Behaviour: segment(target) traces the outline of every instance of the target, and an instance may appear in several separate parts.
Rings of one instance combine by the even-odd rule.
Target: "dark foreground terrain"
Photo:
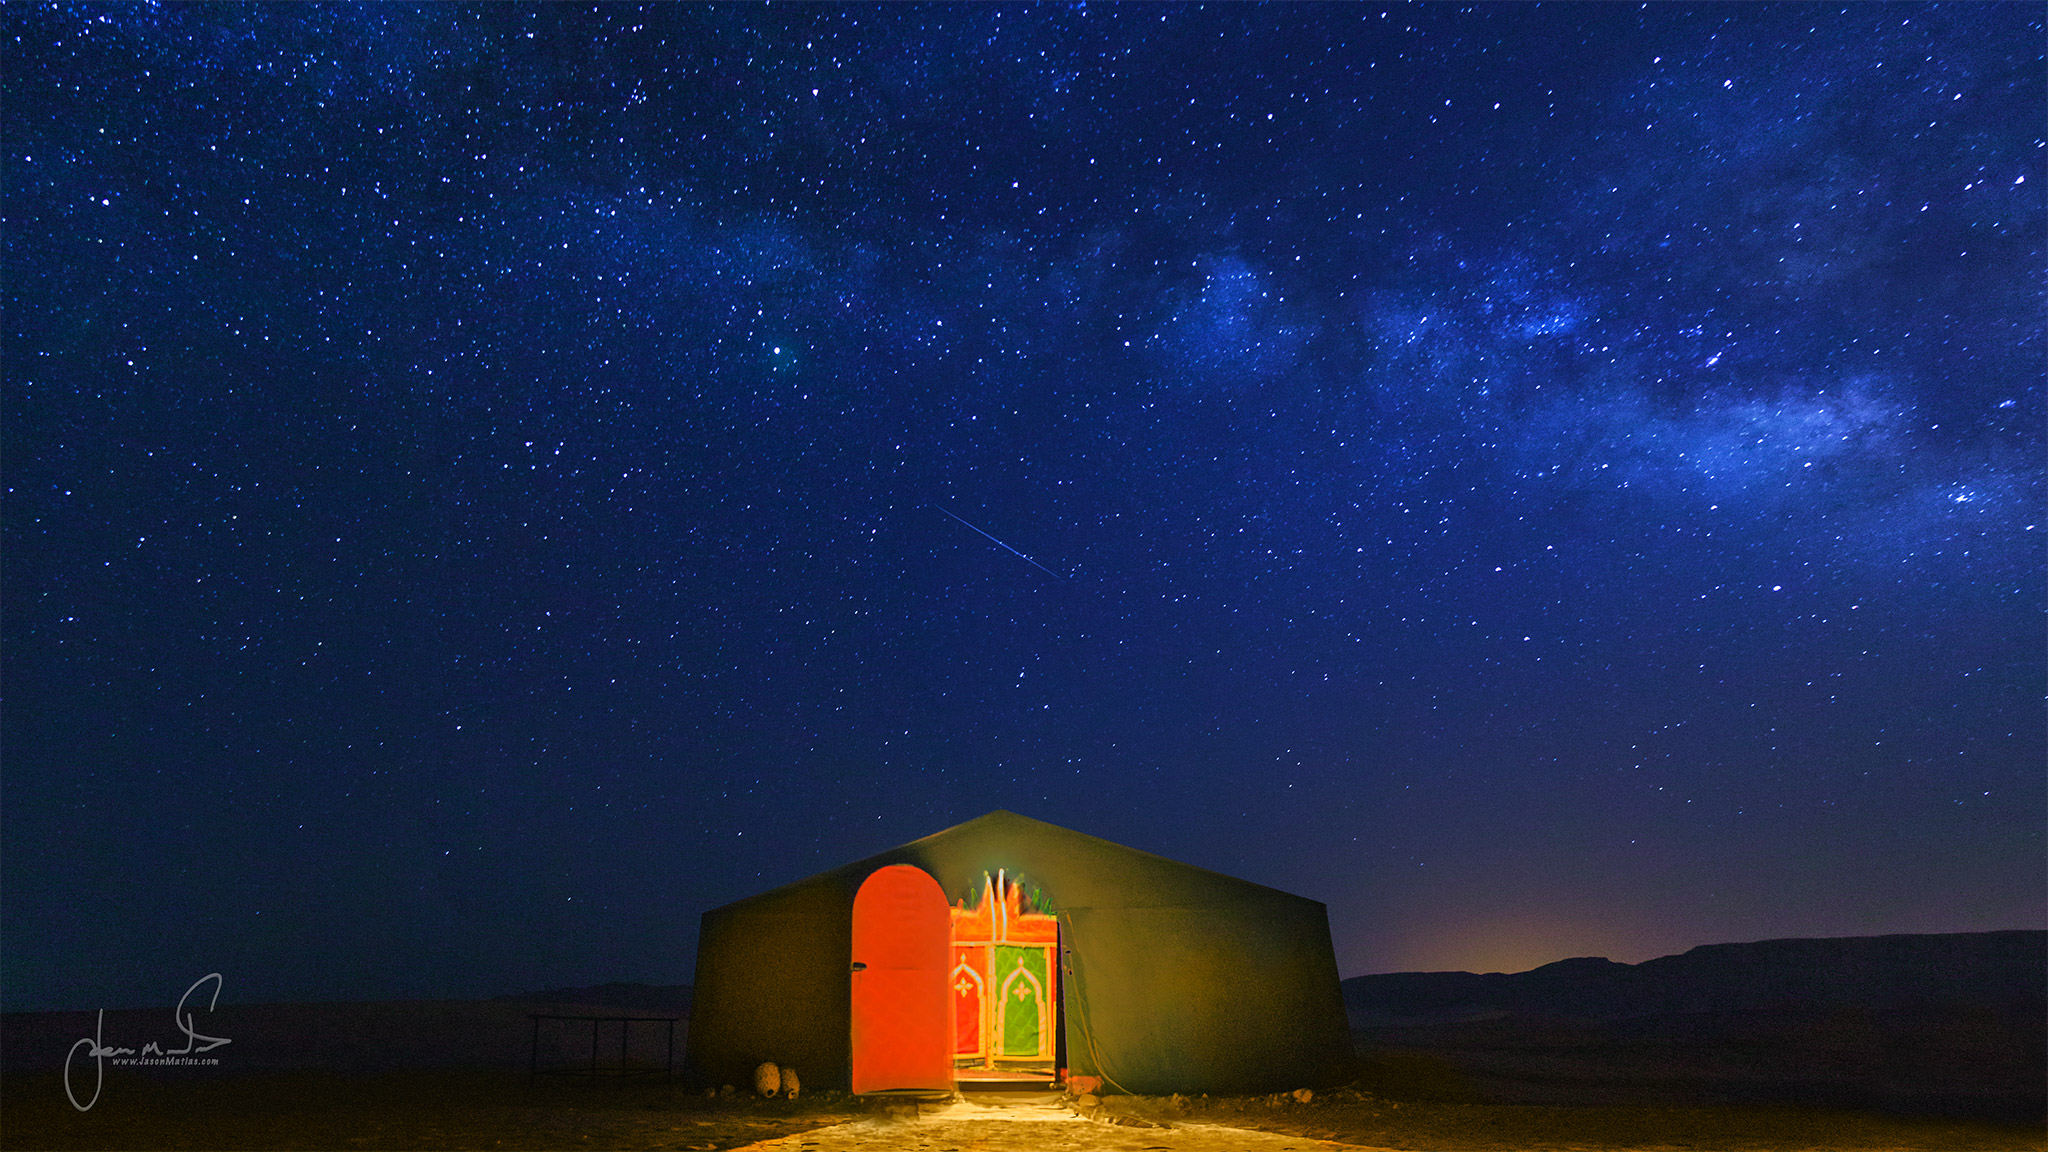
[[[92,1112],[76,1112],[51,1073],[9,1079],[0,1089],[0,1147],[12,1149],[727,1149],[874,1116],[880,1109],[827,1092],[798,1100],[706,1099],[701,1093],[657,1081],[529,1080],[516,1071],[423,1071],[375,1074],[254,1073],[202,1078],[139,1075],[113,1080]],[[1392,1099],[1353,1090],[1319,1095],[1305,1105],[1288,1098],[1172,1099],[1113,1097],[1104,1102],[1099,1129],[1105,1146],[1129,1144],[1135,1126],[1229,1125],[1372,1148],[1484,1152],[1515,1150],[1830,1150],[1834,1152],[2015,1152],[2045,1147],[2040,1129],[1814,1110],[1751,1108],[1574,1107]],[[902,1129],[904,1148],[919,1146],[913,1126]]]
[[[71,1106],[56,1075],[12,1078],[0,1089],[0,1147],[12,1149],[725,1149],[846,1120],[853,1115],[846,1101],[708,1101],[700,1094],[656,1081],[537,1079],[509,1070],[470,1071],[426,1070],[401,1073],[254,1073],[175,1080],[169,1076],[110,1078],[106,1092],[89,1113]]]
[[[2048,1149],[2048,1038],[2043,933],[1719,945],[1635,966],[1578,959],[1519,974],[1420,973],[1356,978],[1343,987],[1362,1061],[1354,1085],[1310,1098],[1106,1098],[1092,1108],[1104,1148],[1213,1147],[1190,1125],[1227,1125],[1375,1149],[1456,1150],[1995,1150]],[[103,1094],[88,1113],[71,1106],[58,1070],[77,1039],[100,1030],[107,1045],[185,1044],[169,1006],[94,1013],[17,1014],[0,1017],[0,1149],[729,1149],[854,1121],[871,1127],[816,1143],[894,1149],[898,1129],[873,1127],[883,1109],[811,1086],[797,1101],[713,1096],[683,1079],[689,989],[612,985],[500,1001],[222,1006],[194,1021],[204,1035],[225,1038],[213,1068],[107,1068]],[[557,1070],[590,1062],[589,1023],[546,1021],[536,1037],[529,1013],[675,1016],[676,1079],[528,1076],[528,1059]],[[635,1023],[622,1050],[614,1023],[599,1028],[600,1060],[659,1071],[669,1058],[667,1025]],[[922,1141],[964,1128],[925,1124],[900,1129],[904,1149],[1008,1148],[1028,1134]],[[1065,1146],[1098,1147],[1084,1123],[1060,1128]],[[1151,1125],[1176,1126],[1175,1144],[1134,1140]],[[73,1087],[90,1092],[90,1064],[77,1063]]]

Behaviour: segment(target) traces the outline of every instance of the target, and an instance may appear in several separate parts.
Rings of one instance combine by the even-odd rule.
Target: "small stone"
[[[721,1096],[729,1099],[737,1095],[737,1090],[735,1086],[728,1084],[721,1087],[720,1092]]]
[[[1314,1095],[1312,1089],[1302,1088],[1293,1091],[1291,1095],[1296,1102],[1302,1104],[1306,1104],[1310,1103]]]
[[[756,1090],[762,1098],[774,1097],[780,1090],[781,1085],[779,1068],[772,1062],[762,1062],[754,1071],[754,1082]]]

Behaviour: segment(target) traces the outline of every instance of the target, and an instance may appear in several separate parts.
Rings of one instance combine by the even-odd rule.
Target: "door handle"
[[[851,965],[851,971],[856,973],[864,971],[868,968],[864,962],[853,961]]]

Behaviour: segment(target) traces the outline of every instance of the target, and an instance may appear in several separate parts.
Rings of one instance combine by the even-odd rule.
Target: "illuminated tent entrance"
[[[954,1076],[960,1081],[1052,1080],[1056,1078],[1059,964],[1057,919],[1053,915],[1025,910],[1021,885],[1001,874],[985,880],[978,907],[970,910],[963,901],[949,910]]]
[[[850,1079],[854,1092],[946,1091],[958,1086],[1049,1087],[1058,1079],[1058,929],[1056,917],[1027,909],[1023,887],[1005,874],[985,876],[974,907],[965,899],[949,907],[936,881],[913,865],[897,864],[878,869],[863,882],[852,904]]]
[[[1343,1083],[1353,1075],[1350,1041],[1323,904],[1000,810],[898,848],[705,913],[700,933],[687,1066],[700,1083],[740,1085],[763,1060],[797,1068],[806,1084],[861,1092],[935,1092],[1083,1075],[1102,1079],[1105,1090],[1141,1093],[1259,1093]]]

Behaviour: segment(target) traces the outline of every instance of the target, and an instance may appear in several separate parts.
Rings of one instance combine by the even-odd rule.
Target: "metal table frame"
[[[544,1073],[565,1075],[614,1076],[654,1074],[655,1068],[632,1068],[628,1062],[628,1043],[630,1024],[635,1023],[662,1023],[667,1025],[666,1062],[661,1072],[665,1079],[673,1079],[674,1027],[680,1016],[577,1015],[529,1014],[532,1026],[529,1066],[530,1079]],[[538,1063],[538,1046],[541,1024],[543,1020],[588,1021],[592,1024],[590,1061],[588,1067],[574,1066],[540,1069]],[[613,1022],[620,1023],[620,1059],[617,1066],[599,1065],[599,1025]]]

